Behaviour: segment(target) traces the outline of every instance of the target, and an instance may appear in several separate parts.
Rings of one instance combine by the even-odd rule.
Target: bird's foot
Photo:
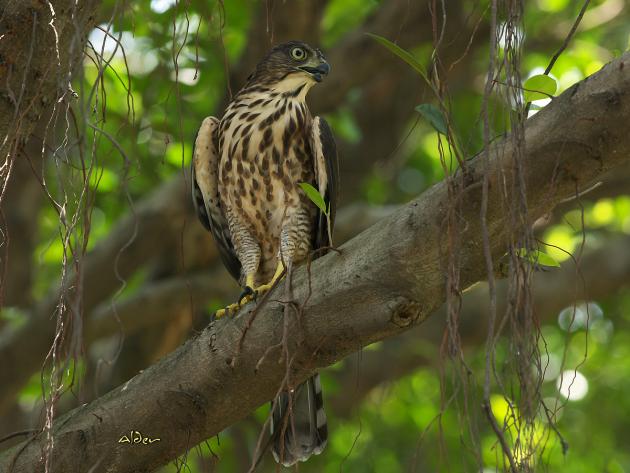
[[[255,287],[253,277],[248,277],[246,287],[244,291],[241,295],[241,297],[252,297],[254,301],[259,296],[265,294],[273,288],[281,277],[283,275],[284,269],[282,262],[280,262],[277,267],[275,272],[272,278],[268,283]]]
[[[215,312],[215,318],[221,318],[226,315],[234,315],[240,309],[240,305],[236,303],[229,305],[222,309],[220,309]]]
[[[249,295],[244,295],[246,296],[241,295],[238,302],[229,305],[222,309],[217,310],[215,313],[215,318],[221,318],[226,315],[230,316],[234,316],[239,312],[241,308],[252,300],[253,300],[253,296]]]
[[[273,286],[273,281],[268,284],[264,284],[260,286],[254,288],[251,286],[247,285],[242,292],[239,297],[239,304],[244,305],[251,301],[256,301],[259,296],[269,291]]]
[[[257,293],[256,292],[251,286],[247,285],[239,297],[239,304],[245,304],[250,301],[254,299],[255,301]]]
[[[253,275],[249,275],[246,279],[246,285],[239,297],[238,302],[231,304],[224,308],[216,311],[215,318],[220,318],[226,315],[233,316],[245,305],[252,301],[256,301],[258,297],[266,293],[273,288],[283,272],[282,264],[280,262],[272,280],[268,283],[255,287]]]
[[[250,285],[246,285],[237,302],[229,305],[222,309],[218,310],[215,314],[215,318],[220,318],[226,315],[233,316],[245,305],[252,301],[255,301],[259,295],[269,290],[273,286],[270,284],[266,284],[254,289]]]
[[[263,284],[254,289],[254,299],[263,294],[264,294],[273,288],[276,282],[272,280],[272,281],[266,284]]]

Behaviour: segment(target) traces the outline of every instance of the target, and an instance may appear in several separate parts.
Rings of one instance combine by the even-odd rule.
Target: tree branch
[[[224,267],[221,265],[213,270],[179,276],[151,283],[140,289],[137,293],[122,301],[100,304],[90,315],[86,323],[85,336],[86,343],[111,336],[124,328],[125,335],[168,321],[174,312],[189,311],[202,307],[214,299],[227,301],[237,297],[240,290],[232,278],[228,276]],[[357,204],[344,208],[339,212],[335,232],[335,241],[343,243],[359,232],[367,228],[387,215],[391,214],[397,206],[369,207]],[[0,382],[11,382],[10,379],[0,376]]]
[[[439,346],[446,328],[446,311],[444,306],[423,324],[398,337],[386,340],[380,349],[366,351],[356,356],[348,357],[342,370],[333,373],[340,385],[337,391],[342,394],[331,398],[330,407],[339,417],[349,417],[355,407],[360,406],[364,397],[375,387],[396,380],[415,371],[422,366],[439,363]],[[630,236],[613,235],[600,247],[585,254],[577,267],[570,259],[562,263],[562,268],[536,272],[531,289],[535,314],[540,321],[554,321],[562,309],[581,301],[600,301],[615,294],[622,288],[630,286]],[[482,346],[485,341],[488,315],[487,308],[489,297],[487,284],[480,283],[463,295],[462,310],[459,321],[459,331],[463,348]],[[497,284],[497,314],[506,313],[508,284],[506,280],[499,280]]]
[[[53,469],[70,473],[92,467],[94,471],[149,471],[242,418],[275,395],[286,374],[286,367],[278,363],[279,349],[268,354],[268,348],[282,341],[284,304],[275,300],[284,291],[280,288],[270,293],[268,303],[257,309],[255,321],[252,304],[237,317],[216,322],[167,357],[108,394],[59,418],[52,429],[55,440]],[[302,307],[299,324],[291,319],[291,385],[300,382],[318,368],[322,368],[372,342],[396,335],[425,320],[442,305],[445,297],[444,256],[448,252],[443,238],[444,218],[451,203],[446,182],[441,182],[389,217],[366,230],[341,248],[341,254],[333,252],[314,262],[309,272],[303,267],[296,270],[293,285],[294,300]],[[626,53],[596,74],[570,88],[526,123],[526,148],[522,157],[529,213],[533,220],[550,211],[558,202],[587,187],[606,172],[630,160],[630,139],[626,125],[630,120],[630,53]],[[501,173],[511,168],[513,161],[509,140],[501,140],[467,164],[458,216],[463,223],[460,236],[461,288],[485,278],[479,211],[485,157],[489,160],[490,195],[487,222],[494,257],[504,254],[511,229],[502,210],[502,200],[497,183]],[[43,471],[38,464],[44,436],[39,436],[0,455],[0,471],[13,464],[13,472]],[[162,440],[142,448],[117,442],[131,428]]]
[[[158,252],[169,237],[176,238],[183,226],[186,213],[183,208],[190,207],[189,197],[184,189],[180,189],[181,194],[174,198],[170,192],[160,192],[153,195],[137,208],[135,214],[129,215],[114,228],[107,239],[97,245],[85,259],[83,269],[83,278],[87,282],[83,296],[83,310],[89,314],[97,304],[115,291],[121,284],[120,278],[127,278],[142,264]],[[32,312],[26,324],[16,331],[0,338],[0,358],[7,363],[2,371],[2,378],[12,382],[0,382],[0,413],[10,404],[21,387],[40,366],[49,348],[54,335],[55,325],[50,320],[59,299],[59,295],[70,289],[75,283],[75,277],[69,277],[64,288],[54,287],[49,294]],[[140,238],[136,235],[141,231],[153,237]],[[171,181],[171,186],[178,186],[177,181]],[[172,231],[165,231],[166,226]],[[162,235],[156,239],[154,235]]]

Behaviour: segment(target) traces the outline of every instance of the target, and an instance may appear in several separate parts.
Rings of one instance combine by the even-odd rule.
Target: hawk
[[[203,122],[196,138],[192,166],[193,198],[202,224],[212,233],[224,265],[244,289],[239,301],[217,312],[216,317],[234,313],[244,304],[273,287],[290,265],[304,261],[311,251],[329,247],[337,200],[338,160],[335,142],[329,126],[323,118],[311,116],[305,100],[308,91],[329,73],[330,67],[321,51],[299,41],[291,41],[274,47],[260,63],[226,109],[223,118],[207,117]],[[295,389],[285,392],[273,403],[271,428],[273,441],[272,450],[276,461],[288,466],[321,452],[327,441],[327,427],[319,376],[315,375]],[[323,196],[330,209],[328,218],[309,198],[301,188],[302,183],[310,184]]]

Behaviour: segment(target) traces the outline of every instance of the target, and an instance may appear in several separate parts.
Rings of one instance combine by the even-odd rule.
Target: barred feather
[[[272,450],[275,460],[285,466],[290,466],[300,461],[305,461],[312,455],[320,454],[326,446],[328,435],[327,421],[323,405],[323,397],[319,374],[315,374],[291,392],[282,393],[272,405],[273,411],[271,425],[271,432],[273,439],[273,445]]]

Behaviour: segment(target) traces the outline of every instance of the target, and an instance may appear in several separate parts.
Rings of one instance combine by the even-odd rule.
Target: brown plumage
[[[304,260],[311,250],[330,245],[327,219],[301,189],[300,183],[308,183],[315,187],[330,205],[330,223],[332,227],[336,206],[337,156],[334,140],[328,124],[321,118],[311,116],[305,101],[307,92],[329,72],[329,67],[320,51],[300,42],[293,41],[276,46],[258,65],[246,84],[228,106],[221,121],[211,116],[205,119],[198,133],[193,159],[193,195],[201,221],[213,234],[224,264],[249,295],[267,291],[281,274],[284,267]],[[274,405],[272,428],[274,432],[274,457],[286,466],[322,451],[327,439],[326,421],[323,409],[319,379],[316,375],[291,392],[283,394]],[[216,313],[218,316],[239,310],[240,302]],[[292,407],[288,429],[280,426],[286,422],[289,403]]]

